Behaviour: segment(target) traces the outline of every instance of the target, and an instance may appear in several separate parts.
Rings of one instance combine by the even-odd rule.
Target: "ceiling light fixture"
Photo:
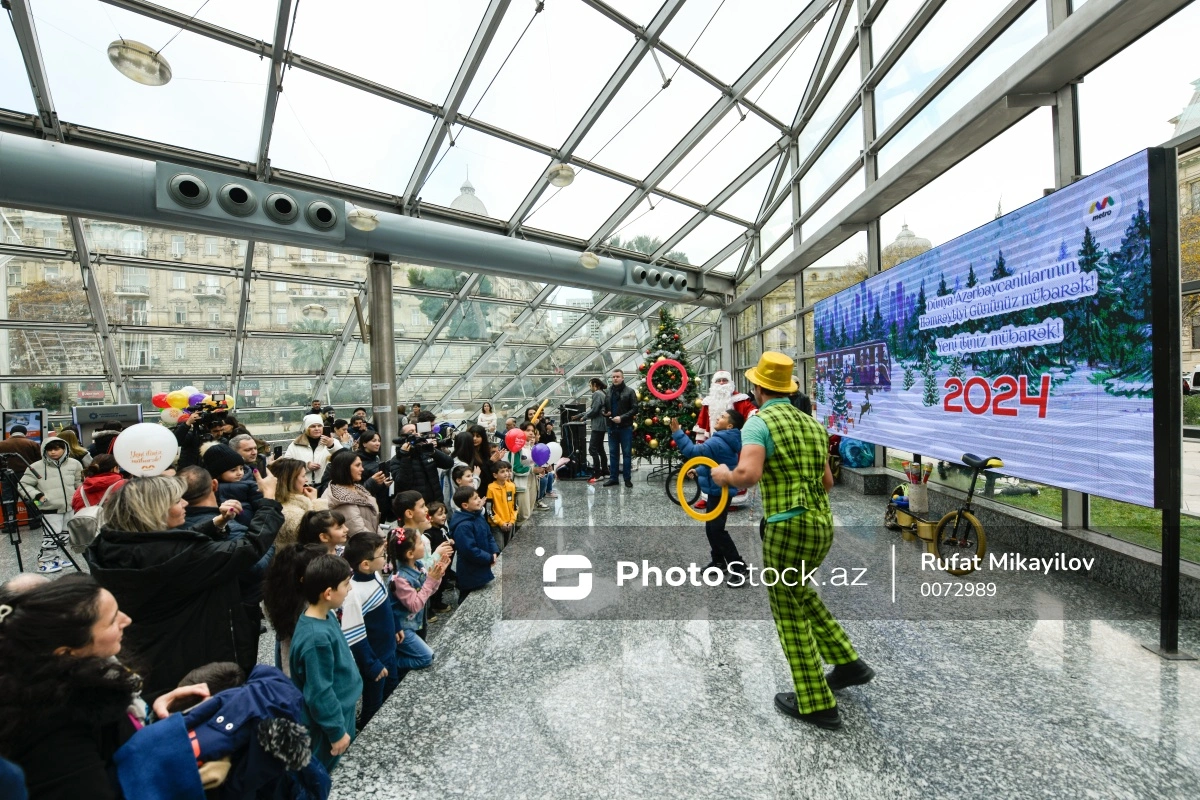
[[[548,173],[549,182],[554,186],[561,188],[570,185],[573,181],[575,177],[575,170],[567,164],[560,163],[551,167]]]
[[[374,211],[357,207],[353,207],[347,216],[347,220],[350,225],[357,230],[365,232],[369,232],[374,230],[378,227],[379,218],[378,213]]]
[[[595,270],[599,265],[600,259],[594,252],[586,251],[581,253],[578,260],[580,265],[584,268],[590,270]]]
[[[304,306],[301,310],[303,316],[308,319],[325,319],[328,315],[328,310],[325,306],[315,303],[311,303]]]
[[[107,52],[110,62],[121,74],[137,83],[148,86],[163,86],[171,80],[172,72],[170,65],[159,52],[142,43],[131,40],[119,39],[109,44]]]

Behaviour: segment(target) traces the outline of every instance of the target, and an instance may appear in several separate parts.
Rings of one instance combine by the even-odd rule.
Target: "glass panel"
[[[525,218],[525,225],[585,239],[589,238],[634,190],[631,186],[585,169],[576,168],[576,177],[569,187],[557,188],[549,185],[533,208],[532,213]]]
[[[987,144],[881,216],[881,240],[884,244],[882,263],[885,268],[897,263],[896,259],[909,253],[941,244],[981,225],[1001,214],[1043,197],[1043,188],[1054,185],[1053,152],[1051,145],[1051,108],[1038,108]],[[947,203],[945,198],[954,198],[954,203]],[[906,223],[911,231],[902,230]]]
[[[591,308],[604,294],[571,287],[557,287],[542,305],[551,305],[581,308]]]
[[[532,3],[508,8],[461,106],[464,114],[545,144],[557,147],[565,140],[634,42],[632,35],[583,3],[550,5],[547,13],[536,14]],[[579,33],[587,31],[587,47],[580,47]]]
[[[749,367],[755,366],[761,354],[760,337],[756,335],[749,338],[743,341],[735,343],[735,355],[736,369],[743,370]]]
[[[461,290],[471,276],[468,272],[443,268],[401,264],[394,264],[394,275],[393,284],[397,287],[407,287],[432,290],[449,294]]]
[[[765,296],[762,301],[763,315],[763,325],[770,325],[794,313],[796,308],[795,283],[790,280]]]
[[[801,180],[800,184],[802,209],[815,202],[844,171],[860,156],[862,148],[862,115],[861,110],[854,113]]]
[[[432,116],[377,96],[294,68],[287,73],[287,91],[281,94],[271,140],[271,160],[279,167],[358,186],[399,194],[403,192],[433,123]],[[372,124],[355,129],[356,146],[346,147],[346,119],[370,119]]]
[[[87,332],[54,332],[11,330],[0,330],[0,355],[7,345],[8,375],[104,375],[97,336]]]
[[[413,369],[411,374],[420,375],[461,375],[488,353],[491,349],[483,345],[457,345],[435,344],[430,346]],[[503,371],[493,369],[488,371],[492,372]]]
[[[786,238],[781,242],[761,261],[761,274],[766,274],[777,266],[796,249],[791,239]]]
[[[222,236],[204,236],[167,229],[113,221],[84,219],[82,223],[87,244],[93,255],[104,254],[150,258],[209,266],[240,267],[244,265],[246,241]],[[177,237],[182,237],[184,246],[180,258],[175,258]],[[258,245],[255,251],[266,250],[268,245]]]
[[[666,59],[664,67],[672,77],[670,88],[662,90],[662,78],[652,58],[643,58],[638,66],[584,140],[578,152],[587,160],[595,161],[637,179],[646,176],[719,98],[720,94],[712,87],[686,70],[675,71],[673,63]]]
[[[1046,18],[1042,4],[1037,3],[1028,10],[944,89],[892,139],[881,149],[878,159],[880,173],[886,172],[968,102],[1042,38],[1046,31]]]
[[[802,130],[798,139],[798,152],[801,163],[806,159],[854,95],[861,82],[856,64],[857,56],[852,56],[847,65],[838,76],[835,82]]]
[[[319,374],[324,370],[328,354],[332,352],[336,343],[329,339],[311,339],[298,336],[290,339],[268,338],[249,338],[245,343],[242,356],[242,371],[247,374]],[[344,374],[349,373],[365,374],[369,372],[369,365],[361,363],[354,369],[338,370]]]
[[[797,107],[815,64],[829,26],[835,15],[829,13],[827,8],[801,41],[794,45],[787,56],[754,87],[750,94],[752,101],[785,123],[790,125],[797,113]]]
[[[78,265],[72,262],[0,256],[0,262],[4,268],[4,295],[7,304],[0,311],[5,319],[17,319],[37,321],[90,322],[92,317]],[[102,292],[102,299],[115,303],[114,298]]]
[[[482,216],[507,220],[514,213],[534,182],[544,175],[551,163],[544,155],[468,128],[456,133],[455,145],[451,146],[448,139],[444,142],[434,169],[418,192],[428,202]],[[427,131],[423,131],[415,153],[421,151]]]
[[[354,340],[344,348],[338,362],[337,372],[343,374],[368,374],[370,370],[370,362],[369,347],[358,340]],[[416,352],[419,346],[416,342],[396,341],[395,346],[397,372],[401,372]]]
[[[660,183],[661,188],[699,202],[705,202],[714,197],[746,168],[747,153],[763,153],[780,135],[778,131],[755,114],[739,115],[739,111],[731,109],[674,169]]]
[[[0,207],[0,241],[9,244],[58,249],[74,249],[74,240],[65,216],[33,211]]]
[[[257,144],[267,72],[258,56],[120,8],[77,0],[65,0],[37,5],[38,36],[57,111],[63,120],[147,139],[238,158],[252,158]],[[154,48],[162,47],[178,33],[165,54],[174,74],[169,84],[150,90],[124,77],[109,64],[106,54],[109,43],[119,38],[136,40]],[[234,124],[205,124],[206,114],[215,114]]]
[[[639,25],[645,26],[651,21],[662,4],[660,0],[612,0],[608,4],[623,15]]]
[[[154,334],[125,328],[113,334],[114,342],[122,371],[126,374],[147,373],[157,374],[178,372],[188,374],[217,374],[229,371],[232,362],[233,342],[229,336],[185,336]],[[270,371],[287,371],[275,369],[272,363]],[[246,371],[257,371],[247,367]]]
[[[438,339],[493,340],[502,333],[502,326],[513,321],[520,312],[520,308],[507,305],[471,300],[462,303],[450,313],[449,321],[438,334]]]
[[[804,340],[803,341],[805,352],[815,352],[814,341],[814,314],[810,312],[802,315],[802,324]]]
[[[471,291],[470,296],[515,301],[520,301],[527,304],[544,288],[545,284],[533,281],[510,277],[485,275],[481,277],[475,288]]]
[[[731,276],[735,274],[738,267],[745,252],[745,248],[736,250],[712,270],[716,274]]]
[[[619,294],[605,306],[605,312],[625,312],[635,314],[642,313],[657,301],[653,299],[632,295]],[[597,297],[604,293],[596,292]],[[624,317],[625,321],[629,322],[628,317]],[[602,316],[607,318],[607,313]]]
[[[799,11],[796,3],[727,3],[720,0],[689,0],[670,23],[662,38],[682,52],[690,52],[689,58],[727,83],[733,83],[774,40],[780,31],[790,23]]]
[[[389,0],[358,0],[352,10],[343,4],[307,3],[298,8],[290,46],[297,52],[384,85],[438,104],[443,103],[473,38],[487,4],[486,0],[459,0],[453,3],[396,3]],[[405,36],[403,59],[396,56],[396,31],[436,31],[436,36]]]
[[[886,0],[886,4],[874,21],[871,26],[872,46],[874,60],[877,64],[921,6],[925,0]]]
[[[763,346],[765,350],[779,351],[793,357],[797,355],[795,338],[796,338],[796,323],[792,321],[785,324],[769,329],[763,333]]]
[[[367,408],[370,415],[371,398],[370,378],[362,377],[351,377],[349,378],[335,378],[331,381],[330,400],[333,405],[338,406],[337,413],[339,417],[348,417],[353,406],[362,406]]]
[[[197,3],[192,0],[158,0],[157,4],[172,9],[189,17],[194,16],[198,19],[269,42],[273,40],[278,4],[270,0],[252,0],[234,3],[204,3],[197,12]],[[290,45],[295,46],[294,38]]]
[[[672,253],[682,253],[686,258],[683,263],[703,264],[729,244],[730,240],[745,231],[742,227],[717,217],[709,216],[673,248]],[[671,256],[676,260],[681,260],[676,256]]]
[[[1085,81],[1079,85],[1079,110],[1082,166],[1085,174],[1091,174],[1146,147],[1159,144],[1200,126],[1200,100],[1195,82],[1199,77],[1195,60],[1190,51],[1194,50],[1194,31],[1200,29],[1200,4],[1192,3],[1085,76]],[[1122,117],[1129,121],[1119,126],[1111,125],[1113,108],[1120,108]],[[1156,76],[1152,82],[1139,78],[1146,75]]]
[[[348,281],[365,282],[369,259],[362,256],[288,246],[261,243],[256,245],[254,253],[254,266],[275,272],[306,276],[317,276]],[[205,241],[202,246],[208,251],[209,245],[216,242],[216,237],[202,237]],[[238,266],[244,262],[239,259]],[[243,246],[239,251],[245,251]]]
[[[761,243],[762,251],[765,252],[791,231],[794,221],[791,199],[786,200],[775,210],[763,227],[761,233]]]
[[[340,333],[345,322],[354,312],[353,300],[357,293],[350,289],[293,281],[260,280],[252,280],[247,330],[297,331],[311,333]],[[223,292],[222,311],[233,314],[235,321],[238,299],[237,280],[221,279],[222,287],[212,287],[202,283],[199,288],[205,292]],[[205,302],[214,299],[204,295]]]
[[[803,272],[803,306],[810,306],[819,300],[832,295],[867,278],[867,234],[860,231],[812,265],[805,268]]]
[[[411,407],[413,402],[422,404],[422,410],[432,410],[436,414],[438,405],[442,399],[457,382],[457,378],[409,377],[397,390],[398,401]]]
[[[720,207],[721,211],[749,222],[756,220],[761,208],[777,162],[772,162],[765,167]]]
[[[821,229],[832,217],[843,209],[863,191],[865,184],[865,170],[859,169],[825,202],[804,222],[804,229],[810,236]]]
[[[877,131],[884,131],[896,118],[962,50],[1006,5],[1006,0],[948,0],[900,58],[878,83],[875,94]],[[1045,13],[1040,2],[1038,8],[1044,25]]]
[[[553,309],[542,309],[536,311],[520,325],[520,329],[509,338],[508,342],[519,343],[536,343],[549,344],[555,341],[583,317],[583,313]]]
[[[606,241],[609,246],[625,248],[648,254],[652,253],[660,247],[665,238],[677,230],[695,214],[694,210],[677,202],[652,194],[636,206]],[[667,257],[685,264],[689,263],[677,249],[668,252]],[[618,237],[623,244],[617,244]]]
[[[0,73],[9,77],[0,83],[0,107],[31,114],[37,111],[26,75],[24,63],[15,34],[11,25],[0,25]]]
[[[743,337],[756,330],[759,326],[758,310],[757,305],[751,305],[738,314],[734,319],[734,334],[735,338]]]

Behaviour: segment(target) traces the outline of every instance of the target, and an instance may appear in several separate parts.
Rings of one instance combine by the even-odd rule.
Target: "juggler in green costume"
[[[832,544],[833,522],[826,489],[833,483],[827,469],[827,433],[816,420],[792,406],[786,395],[798,389],[791,376],[794,362],[782,353],[768,352],[745,374],[754,387],[761,410],[743,426],[743,446],[737,470],[713,469],[714,482],[742,487],[759,482],[763,498],[765,525],[763,568],[794,576],[810,573],[821,564]],[[775,704],[787,714],[825,728],[841,727],[833,690],[868,682],[875,674],[859,657],[844,630],[832,616],[813,587],[793,577],[790,587],[781,580],[768,587],[770,606],[782,646],[792,673],[795,692],[776,695]],[[823,671],[822,660],[835,666],[828,676]]]

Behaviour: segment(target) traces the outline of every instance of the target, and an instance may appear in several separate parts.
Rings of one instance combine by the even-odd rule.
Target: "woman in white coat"
[[[309,482],[314,486],[318,486],[322,481],[332,453],[341,447],[340,443],[323,433],[324,421],[320,415],[310,414],[303,417],[303,431],[284,451],[283,457],[296,459],[305,463]]]

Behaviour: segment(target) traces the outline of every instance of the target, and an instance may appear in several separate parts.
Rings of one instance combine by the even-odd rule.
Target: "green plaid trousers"
[[[853,662],[859,657],[844,630],[828,610],[813,587],[808,584],[787,587],[781,580],[768,588],[770,606],[782,647],[792,673],[798,709],[803,714],[835,707],[836,701],[825,681],[822,660],[834,665]],[[776,569],[781,576],[785,568],[794,567],[801,575],[818,567],[830,549],[833,533],[831,524],[811,524],[818,521],[803,515],[780,522],[767,524],[763,546],[765,568]],[[789,583],[800,583],[799,576],[794,572],[788,572]]]

